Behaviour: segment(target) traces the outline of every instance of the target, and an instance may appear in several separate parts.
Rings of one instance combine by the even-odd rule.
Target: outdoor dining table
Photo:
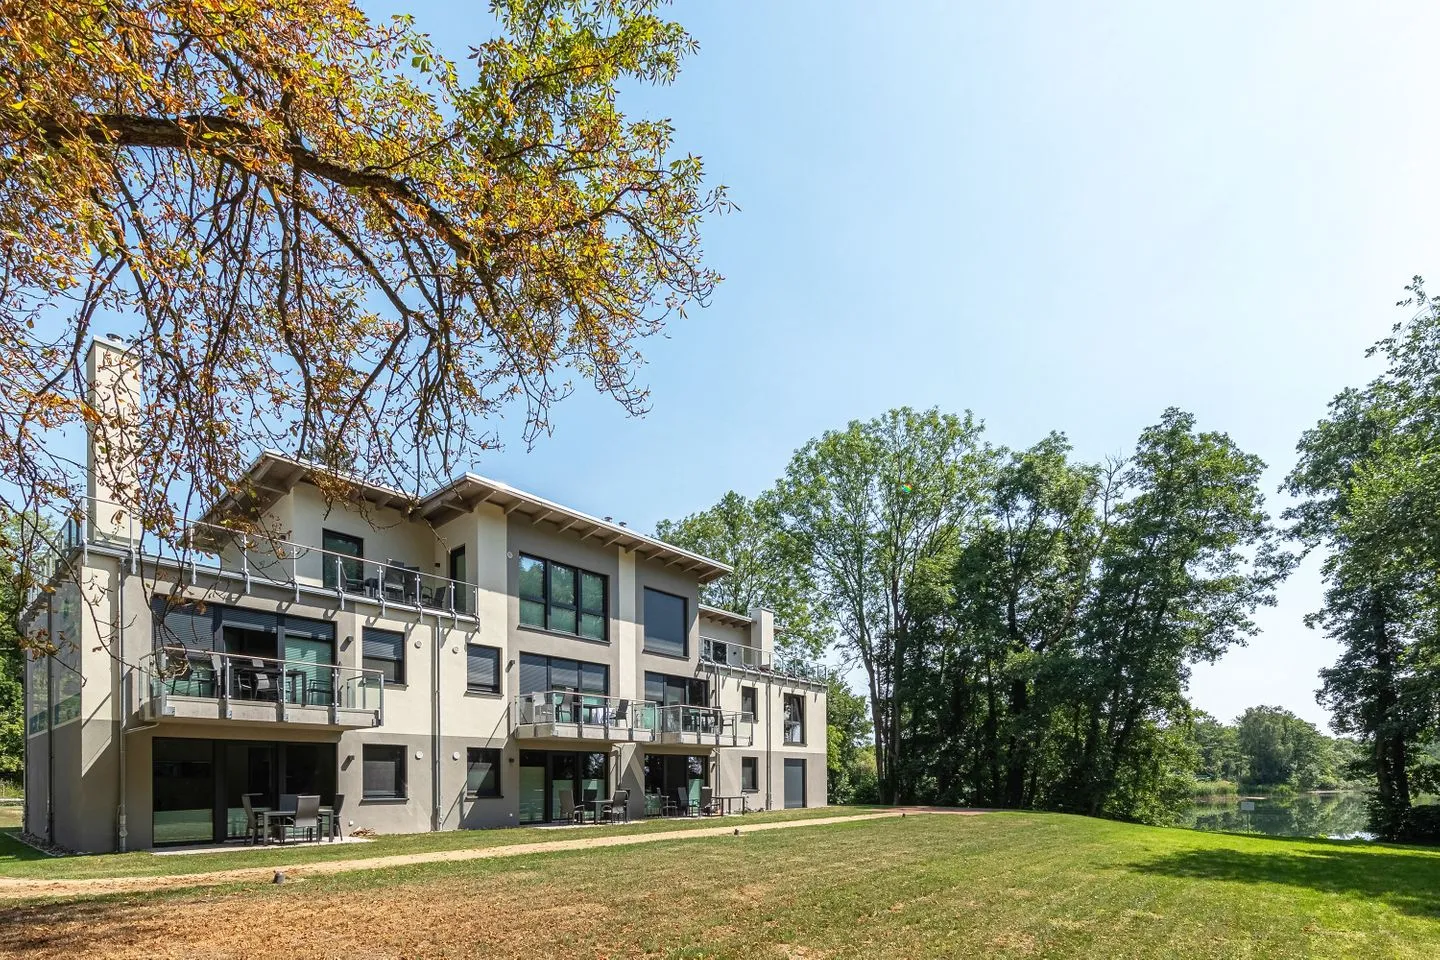
[[[604,798],[586,802],[586,805],[593,808],[591,815],[593,822],[598,823],[610,802],[609,798]]]
[[[270,827],[272,818],[278,822],[285,819],[293,819],[297,814],[297,810],[278,810],[262,807],[253,807],[254,812],[261,817],[262,829],[265,844],[269,845],[271,841]],[[325,838],[329,843],[334,841],[334,813],[333,806],[319,806],[318,815],[323,827]]]
[[[716,796],[712,797],[712,803],[718,803],[722,805],[724,814],[729,815],[732,811],[734,801],[739,801],[742,807],[741,812],[743,814],[747,812],[746,805],[746,798],[743,795],[739,796]]]

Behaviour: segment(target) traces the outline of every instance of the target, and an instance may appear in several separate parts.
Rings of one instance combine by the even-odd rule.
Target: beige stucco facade
[[[199,561],[158,562],[118,530],[92,531],[71,558],[77,574],[27,609],[28,627],[50,633],[58,652],[27,667],[27,830],[79,852],[147,848],[155,843],[155,790],[172,768],[157,760],[156,743],[202,740],[212,745],[217,841],[226,835],[226,792],[246,773],[236,765],[237,745],[325,759],[322,780],[346,798],[341,817],[347,828],[384,833],[516,825],[525,811],[534,820],[538,762],[543,759],[546,819],[558,814],[551,785],[570,756],[605,758],[605,791],[629,789],[631,816],[647,813],[646,790],[675,789],[665,757],[685,757],[715,795],[743,795],[746,809],[825,804],[825,685],[814,680],[780,674],[769,666],[774,618],[706,610],[699,602],[701,578],[717,576],[718,566],[609,524],[476,478],[430,513],[367,501],[331,505],[297,469],[280,494],[263,504],[263,528],[276,540],[223,545]],[[185,609],[220,612],[221,622],[248,614],[301,619],[331,632],[335,684],[357,677],[364,695],[346,707],[223,700],[214,693],[179,694],[145,667],[160,644],[156,611],[197,600]],[[610,716],[640,717],[648,673],[703,681],[704,708],[729,717],[726,744],[663,739],[657,729],[621,738],[576,727],[570,736],[532,736],[517,721],[521,657],[604,665]],[[604,640],[521,624],[520,565],[522,555],[598,575],[605,581]],[[325,530],[363,540],[363,562],[381,571],[393,562],[441,583],[451,571],[452,551],[463,548],[463,603],[439,592],[397,600],[375,586],[338,588],[323,579]],[[684,600],[684,657],[646,650],[646,589]],[[379,684],[362,672],[366,628],[403,635],[403,682]],[[367,745],[399,746],[404,759],[402,796],[367,799]],[[468,757],[472,749],[498,750],[498,796],[467,795]],[[466,673],[471,645],[498,650],[498,690],[474,690]],[[748,663],[714,664],[704,655],[711,639],[746,647]],[[219,663],[231,657],[225,626],[195,663]],[[803,733],[785,720],[786,696],[803,701]],[[754,690],[754,717],[736,722],[748,704],[745,689]]]

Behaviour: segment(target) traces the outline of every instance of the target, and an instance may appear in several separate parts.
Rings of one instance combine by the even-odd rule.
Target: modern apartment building
[[[811,668],[776,659],[774,617],[768,610],[723,611],[699,603],[699,587],[730,572],[726,565],[481,476],[467,474],[420,498],[380,486],[356,485],[352,502],[328,505],[307,462],[270,451],[256,458],[239,494],[185,524],[183,553],[164,552],[94,469],[108,443],[90,437],[91,503],[67,531],[67,548],[49,585],[26,607],[21,626],[51,636],[56,651],[26,665],[26,829],[67,849],[97,851],[231,840],[245,835],[242,794],[271,806],[282,792],[342,796],[345,827],[383,833],[508,826],[568,819],[575,805],[627,788],[632,819],[655,814],[704,788],[750,810],[826,804],[825,685]],[[122,345],[100,339],[91,347],[90,372],[96,393],[123,397],[135,374]]]

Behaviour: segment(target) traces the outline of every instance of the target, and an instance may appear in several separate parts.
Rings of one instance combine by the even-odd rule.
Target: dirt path
[[[668,840],[710,837],[816,826],[899,817],[907,814],[940,813],[977,816],[985,811],[926,808],[903,808],[887,812],[744,824],[743,820],[733,820],[719,827],[533,842],[491,847],[347,859],[290,865],[253,867],[175,875],[45,880],[34,878],[0,878],[0,901],[46,897],[90,896],[241,883],[271,881],[278,870],[291,879],[426,863],[453,862],[661,842]]]

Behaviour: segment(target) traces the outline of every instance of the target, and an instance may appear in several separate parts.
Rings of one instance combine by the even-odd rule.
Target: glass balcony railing
[[[141,705],[158,704],[157,714],[166,715],[165,705],[176,698],[224,703],[239,702],[276,705],[277,715],[283,717],[286,707],[317,708],[375,714],[374,726],[383,723],[384,677],[379,671],[319,663],[312,660],[291,660],[173,647],[158,650],[142,659],[135,669],[138,679],[136,694]]]

